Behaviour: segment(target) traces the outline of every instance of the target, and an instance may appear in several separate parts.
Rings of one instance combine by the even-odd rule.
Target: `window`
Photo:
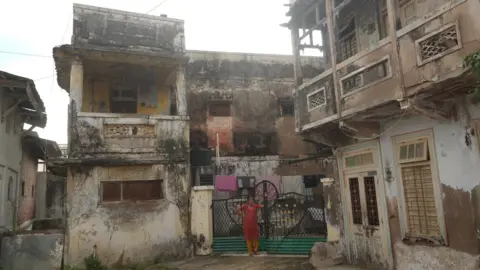
[[[326,101],[325,88],[321,88],[307,95],[307,100],[308,110],[311,111],[315,109],[319,108],[325,105],[326,105]]]
[[[11,134],[14,128],[14,122],[13,113],[15,112],[11,112],[5,119],[5,124],[6,132],[7,134]]]
[[[376,191],[375,178],[370,176],[364,178],[365,198],[366,202],[368,225],[371,226],[378,226],[380,225],[379,218],[377,200],[376,195]]]
[[[352,18],[350,22],[344,29],[340,31],[339,36],[338,58],[338,62],[341,62],[351,57],[357,53],[357,42],[355,28],[355,18]]]
[[[350,178],[349,180],[350,194],[351,206],[352,216],[352,220],[353,224],[357,225],[361,225],[362,223],[362,213],[361,208],[360,193],[359,182],[358,178]]]
[[[8,181],[8,185],[7,198],[9,201],[13,201],[14,200],[15,186],[14,180],[12,176],[10,176]]]
[[[24,197],[25,195],[25,182],[26,181],[22,180],[21,185],[21,196]]]
[[[110,103],[112,113],[137,113],[137,89],[132,87],[131,88],[125,87],[116,86],[111,88],[110,94],[111,104]]]
[[[137,201],[156,200],[164,198],[163,189],[163,180],[148,180],[144,181],[136,180],[134,181],[114,181],[102,182],[102,201],[105,202],[132,201]]]
[[[231,103],[229,102],[216,102],[208,104],[208,108],[209,116],[218,117],[230,117],[231,115]]]
[[[400,143],[398,146],[398,157],[399,163],[404,163],[420,161],[426,161],[428,157],[427,147],[428,143],[427,142],[427,138],[424,138],[416,140],[407,142]]]
[[[400,164],[400,170],[402,181],[403,189],[406,220],[406,230],[408,236],[419,237],[437,237],[441,236],[438,217],[436,207],[436,200],[433,181],[431,164],[428,152],[428,138],[420,138],[410,141],[397,143],[398,160]]]
[[[380,60],[372,63],[357,70],[345,76],[340,79],[341,85],[342,94],[345,95],[373,84],[382,80],[390,76],[390,64],[389,55]]]
[[[214,178],[213,174],[200,174],[200,180],[199,178],[200,186],[213,186],[214,184]]]
[[[294,116],[294,105],[293,101],[281,101],[280,104],[280,112],[279,114],[281,117],[286,116]]]
[[[387,5],[386,0],[381,0],[379,3],[379,8],[380,12],[379,17],[380,15],[379,21],[380,19],[380,39],[382,39],[388,36],[389,30],[388,13],[387,9]]]
[[[346,168],[354,168],[364,166],[372,165],[375,163],[374,160],[374,156],[373,152],[366,152],[368,153],[354,154],[356,155],[346,156],[344,159],[344,163]]]

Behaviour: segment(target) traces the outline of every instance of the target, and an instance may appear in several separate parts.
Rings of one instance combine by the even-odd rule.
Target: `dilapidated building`
[[[464,58],[480,49],[478,33],[480,2],[472,0],[355,0],[292,0],[288,14],[292,18],[286,25],[291,29],[295,64],[295,118],[297,132],[334,150],[339,169],[335,181],[342,198],[343,228],[340,237],[343,243],[343,252],[348,262],[387,269],[478,269],[479,239],[479,206],[478,195],[480,159],[478,142],[480,107],[468,97],[477,82],[474,74],[462,66]],[[312,78],[307,78],[302,74],[300,52],[309,48],[321,49],[324,53],[326,69]]]
[[[190,255],[190,247],[188,243],[189,221],[189,126],[186,101],[184,24],[182,20],[75,4],[73,8],[73,29],[72,44],[55,47],[53,51],[59,86],[70,94],[68,125],[68,157],[50,162],[55,166],[67,168],[66,233],[64,258],[66,266],[82,264],[84,258],[95,252],[105,264],[120,264],[128,262],[152,261],[157,259],[184,257]]]
[[[33,80],[2,71],[0,71],[0,98],[1,102],[0,137],[0,228],[2,231],[15,229],[20,223],[33,217],[34,204],[23,196],[22,191],[23,181],[26,180],[31,184],[35,185],[36,159],[36,154],[32,158],[29,154],[33,149],[28,143],[29,136],[31,129],[37,127],[44,128],[46,124],[45,106],[37,91]],[[22,130],[25,123],[31,125],[30,130]]]
[[[235,206],[246,200],[246,188],[235,185],[228,190],[223,189],[218,183],[230,177],[241,179],[254,179],[250,191],[256,194],[258,201],[274,207],[268,207],[261,216],[261,250],[269,253],[308,254],[315,241],[323,241],[335,234],[336,215],[330,216],[332,206],[324,213],[326,205],[337,205],[338,198],[330,196],[330,183],[319,180],[333,176],[331,161],[324,159],[318,159],[317,144],[305,140],[295,132],[293,89],[295,85],[292,56],[198,51],[188,51],[187,82],[191,134],[190,139],[192,158],[192,185],[197,189],[212,187],[213,230],[213,253],[241,252],[246,248],[242,239],[241,222],[235,218]],[[302,57],[302,69],[306,77],[312,78],[317,74],[324,71],[323,57]],[[202,255],[212,251],[211,246],[203,245]],[[267,199],[261,196],[265,190],[269,194]],[[204,149],[205,155],[200,155],[198,149]]]

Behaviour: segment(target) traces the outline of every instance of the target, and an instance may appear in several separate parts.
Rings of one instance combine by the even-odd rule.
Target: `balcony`
[[[116,52],[120,51],[138,53],[153,53],[157,55],[168,55],[183,54],[185,51],[184,34],[184,24],[182,20],[169,18],[165,15],[159,16],[155,16],[129,12],[103,8],[79,4],[74,4],[74,15],[72,45],[76,47],[95,50],[110,50]]]
[[[113,159],[144,160],[158,161],[177,160],[185,160],[188,156],[188,151],[189,129],[187,116],[168,116],[154,115],[146,116],[103,113],[95,113],[79,112],[73,124],[71,139],[71,158]]]
[[[336,52],[334,67],[303,83],[296,89],[297,131],[305,131],[333,122],[354,118],[359,121],[379,119],[396,115],[402,112],[398,101],[407,100],[415,96],[430,101],[441,101],[435,97],[443,93],[452,96],[454,91],[466,91],[475,80],[466,74],[462,66],[463,59],[468,55],[480,49],[480,38],[471,25],[478,25],[480,21],[471,11],[480,11],[480,2],[471,0],[443,0],[428,6],[419,1],[412,1],[413,7],[401,2],[397,8],[400,12],[396,15],[397,21],[395,39],[388,35],[389,30],[385,4],[379,4],[380,15],[383,19],[374,24],[364,14],[369,13],[360,7],[349,8],[355,1],[340,6],[354,15],[342,14],[343,10],[334,9],[339,15],[335,24],[338,29],[334,28]],[[322,32],[326,36],[325,26]]]

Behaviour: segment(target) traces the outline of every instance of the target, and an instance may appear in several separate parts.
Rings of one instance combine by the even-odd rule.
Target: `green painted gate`
[[[326,226],[323,211],[323,202],[315,202],[314,197],[295,193],[278,194],[272,184],[267,181],[262,181],[255,187],[255,199],[266,206],[258,214],[258,219],[260,231],[260,251],[273,254],[296,255],[308,255],[315,242],[326,242]],[[248,196],[244,195],[221,200],[212,200],[213,225],[214,229],[213,248],[213,253],[247,253],[247,248],[243,236],[241,216],[236,215],[236,210],[241,204],[246,203]]]

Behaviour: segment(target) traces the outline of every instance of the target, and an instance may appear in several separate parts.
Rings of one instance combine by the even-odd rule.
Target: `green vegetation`
[[[471,54],[464,58],[463,63],[463,67],[466,68],[470,69],[476,76],[478,81],[477,80],[477,84],[474,89],[472,89],[473,95],[474,93],[474,98],[475,102],[476,102],[480,101],[480,51],[478,51]]]

